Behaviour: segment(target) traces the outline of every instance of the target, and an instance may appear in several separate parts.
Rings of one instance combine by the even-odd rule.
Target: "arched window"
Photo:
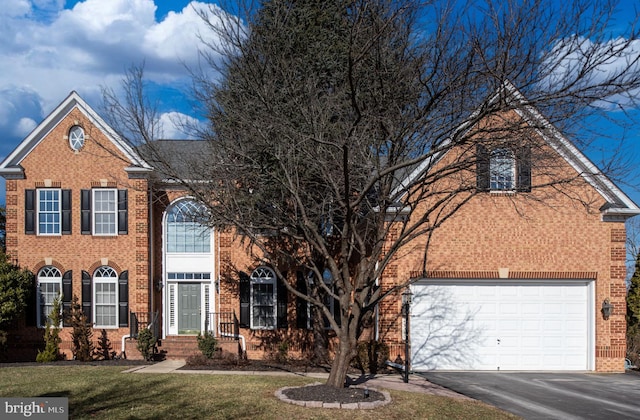
[[[172,253],[209,253],[211,245],[210,242],[210,228],[202,223],[203,216],[206,212],[205,206],[193,200],[181,200],[173,205],[168,212],[167,216],[166,231],[166,240],[167,252]]]
[[[515,177],[515,159],[513,154],[509,149],[501,148],[491,150],[490,159],[490,190],[513,190],[515,185],[514,183]]]
[[[94,322],[96,327],[118,327],[118,278],[114,269],[108,266],[101,266],[94,272],[94,305],[95,309]]]
[[[53,303],[56,297],[60,297],[62,277],[61,272],[56,268],[51,266],[47,266],[38,271],[38,284],[37,293],[38,305],[37,309],[38,323],[38,327],[45,327],[47,323],[47,319],[53,308]]]
[[[272,329],[276,327],[276,310],[277,296],[276,275],[269,267],[259,267],[253,271],[250,278],[251,284],[251,289],[250,296],[251,302],[250,306],[251,310],[251,328],[258,329]]]

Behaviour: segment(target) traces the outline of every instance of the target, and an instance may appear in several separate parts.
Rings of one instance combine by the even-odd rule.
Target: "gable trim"
[[[145,172],[150,172],[153,168],[138,155],[131,146],[126,143],[76,92],[72,91],[65,100],[56,107],[0,164],[0,175],[8,179],[24,179],[24,171],[20,164],[39,143],[74,109],[76,108],[86,116],[92,124],[102,131],[105,135],[127,159],[131,163],[132,167]]]

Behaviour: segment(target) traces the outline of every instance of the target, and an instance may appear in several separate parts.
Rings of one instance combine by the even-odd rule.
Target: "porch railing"
[[[130,337],[137,338],[140,330],[145,328],[149,328],[156,339],[160,338],[159,337],[159,325],[158,320],[159,316],[158,312],[130,312]]]
[[[215,337],[222,341],[237,341],[239,338],[239,322],[234,312],[211,312],[207,314],[205,321],[205,330],[211,333]]]

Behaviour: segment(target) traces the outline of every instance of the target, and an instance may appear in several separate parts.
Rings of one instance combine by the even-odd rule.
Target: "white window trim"
[[[118,276],[116,271],[111,266],[102,266],[95,271],[93,278],[92,291],[93,321],[94,328],[115,329],[119,328],[119,297]],[[98,306],[96,292],[96,284],[114,284],[115,288],[115,303],[113,306],[115,308],[115,320],[114,325],[103,325],[97,323],[97,308]],[[113,272],[116,276],[110,277],[98,276],[97,273],[103,269],[107,269]],[[100,304],[103,306],[111,306],[113,305]]]
[[[69,145],[73,151],[79,151],[84,145],[86,136],[83,128],[79,125],[75,125],[70,128],[68,136],[69,140]]]
[[[51,283],[58,284],[58,296],[61,297],[62,293],[62,275],[58,269],[54,267],[50,266],[46,266],[41,269],[38,274],[37,278],[38,284],[36,293],[37,295],[37,299],[36,312],[37,320],[36,324],[38,328],[46,328],[46,323],[42,325],[42,308],[41,301],[42,297],[40,287],[41,284],[45,283],[49,284]],[[52,273],[54,270],[59,274],[55,276],[43,276],[43,272],[47,271]],[[60,328],[62,325],[62,320],[59,326]]]
[[[37,212],[36,213],[36,229],[37,235],[42,236],[62,236],[62,190],[55,188],[42,188],[36,190],[36,196],[37,200],[36,205]],[[58,192],[58,208],[57,212],[49,211],[41,211],[40,207],[41,201],[41,193],[46,192]],[[57,213],[58,217],[57,227],[58,233],[48,233],[40,231],[40,214],[55,214]]]
[[[110,188],[93,188],[92,191],[91,203],[92,219],[91,224],[92,232],[94,236],[118,236],[118,190]],[[98,212],[96,209],[96,192],[112,192],[114,196],[114,211],[102,211]],[[97,220],[96,215],[99,214],[113,214],[114,220],[114,228],[112,233],[98,233],[96,227]]]
[[[168,209],[166,215],[165,238],[166,236],[165,245],[167,250],[167,254],[191,254],[195,255],[210,254],[213,247],[211,241],[213,236],[212,233],[212,229],[205,225],[200,224],[197,220],[192,220],[180,222],[171,221],[172,212],[177,209],[187,215],[185,206],[197,207],[201,210],[206,210],[206,207],[195,200],[186,198],[173,203]],[[208,250],[198,251],[193,250],[189,251],[173,251],[169,250],[170,241],[176,238],[169,236],[169,228],[171,224],[180,225],[178,224],[189,225],[195,230],[200,230],[202,234],[206,233],[208,237],[208,241],[202,239],[199,243],[204,246],[208,247]],[[194,240],[193,245],[198,242]]]
[[[255,269],[252,273],[250,279],[250,328],[256,330],[275,330],[277,327],[277,279],[274,271],[267,267],[262,266]],[[254,325],[254,306],[258,306],[254,302],[254,284],[272,284],[272,306],[271,326],[264,326]],[[266,272],[270,273],[270,277],[265,277],[261,274]]]
[[[503,193],[504,192],[512,192],[516,190],[516,160],[513,151],[508,148],[501,147],[495,149],[490,152],[489,163],[489,187],[491,192]],[[498,188],[494,187],[494,183],[498,183],[495,179],[495,175],[498,175],[503,178],[506,171],[497,171],[495,167],[505,165],[508,159],[510,164],[509,170],[511,178],[510,184],[511,184],[509,188]],[[497,165],[494,164],[494,159],[502,161]],[[493,155],[499,152],[502,155],[498,158]],[[504,181],[500,181],[500,183],[504,183]]]

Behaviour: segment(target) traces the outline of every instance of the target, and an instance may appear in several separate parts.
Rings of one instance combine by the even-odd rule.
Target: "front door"
[[[200,283],[178,283],[178,309],[179,313],[178,320],[178,334],[196,334],[200,332],[201,328],[201,287]]]

